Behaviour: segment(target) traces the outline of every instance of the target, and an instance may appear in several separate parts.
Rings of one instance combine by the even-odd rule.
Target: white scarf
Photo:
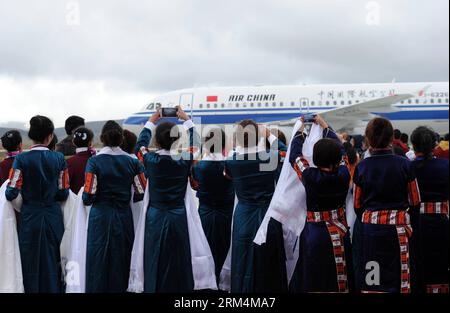
[[[307,213],[306,194],[305,188],[292,167],[289,161],[283,163],[283,165],[278,184],[268,210],[254,240],[256,244],[261,245],[266,242],[268,226],[271,218],[276,220],[283,224],[284,241],[286,253],[286,261],[288,280],[290,282],[295,269],[299,254],[299,247],[298,240],[305,226]],[[323,130],[318,124],[313,124],[311,128],[310,133],[304,143],[302,153],[309,163],[313,164],[312,154],[314,146],[323,136]],[[297,131],[301,128],[302,122],[298,121],[294,127],[293,134],[287,153],[288,158],[291,151],[291,146]]]
[[[86,263],[87,241],[88,219],[91,206],[85,206],[82,199],[84,187],[79,191],[78,195],[76,195],[71,192],[69,198],[62,206],[65,219],[65,227],[66,227],[61,247],[61,257],[64,268],[63,269],[66,285],[66,293],[85,293],[86,275]],[[71,216],[67,219],[65,216]]]
[[[23,281],[20,252],[17,231],[17,227],[15,214],[13,206],[11,202],[7,201],[5,193],[9,180],[8,180],[0,187],[0,293],[23,293],[24,291]]]

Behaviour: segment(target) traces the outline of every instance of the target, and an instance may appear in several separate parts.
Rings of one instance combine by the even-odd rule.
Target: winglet
[[[427,90],[432,87],[432,85],[428,85],[426,86],[422,89],[418,91],[415,95],[417,97],[421,97],[425,96]]]

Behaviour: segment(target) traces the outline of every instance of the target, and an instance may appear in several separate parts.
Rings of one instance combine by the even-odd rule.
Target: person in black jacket
[[[77,148],[73,143],[73,134],[76,129],[80,127],[85,126],[85,120],[82,118],[78,116],[71,116],[66,120],[65,125],[65,129],[68,136],[56,145],[56,151],[62,153],[65,157],[72,156],[76,154],[76,148]]]

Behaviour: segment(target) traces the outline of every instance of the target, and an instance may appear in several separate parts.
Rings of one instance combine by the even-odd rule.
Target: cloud
[[[107,113],[112,109],[106,103],[114,97],[130,97],[129,101],[144,101],[141,96],[187,87],[221,85],[285,84],[305,82],[329,83],[364,82],[411,81],[447,81],[449,74],[449,36],[448,15],[449,4],[447,0],[434,0],[430,2],[419,0],[376,1],[380,10],[380,24],[374,27],[367,24],[367,1],[355,0],[336,1],[328,0],[229,0],[225,1],[179,0],[124,1],[118,0],[84,0],[72,1],[50,0],[33,1],[19,0],[13,1],[0,0],[0,76],[7,80],[13,80],[19,88],[33,84],[32,90],[38,90],[44,81],[58,88],[46,88],[46,95],[40,94],[40,105],[60,103],[64,102],[64,109],[59,109],[56,117],[59,121],[74,103],[91,115],[92,102]],[[71,90],[72,101],[59,99],[61,85]],[[0,102],[4,103],[4,92],[0,92]],[[97,102],[86,95],[97,97],[102,94]],[[79,12],[79,25],[72,25],[76,20]],[[13,102],[15,108],[22,102]]]
[[[52,80],[44,78],[36,78],[28,80],[17,80],[0,76],[0,91],[8,91],[0,95],[3,110],[0,119],[0,125],[11,125],[10,121],[28,121],[34,115],[45,115],[53,119],[57,127],[63,126],[65,118],[71,115],[82,115],[88,121],[115,119],[122,119],[141,108],[152,99],[155,95],[120,84],[120,89],[117,90],[101,81],[80,81]],[[20,122],[14,122],[15,126]]]

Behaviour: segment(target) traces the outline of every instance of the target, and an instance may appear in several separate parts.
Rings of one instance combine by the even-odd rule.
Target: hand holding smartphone
[[[178,110],[177,106],[176,108],[162,108],[161,111],[161,117],[170,118],[176,118],[177,116]]]

